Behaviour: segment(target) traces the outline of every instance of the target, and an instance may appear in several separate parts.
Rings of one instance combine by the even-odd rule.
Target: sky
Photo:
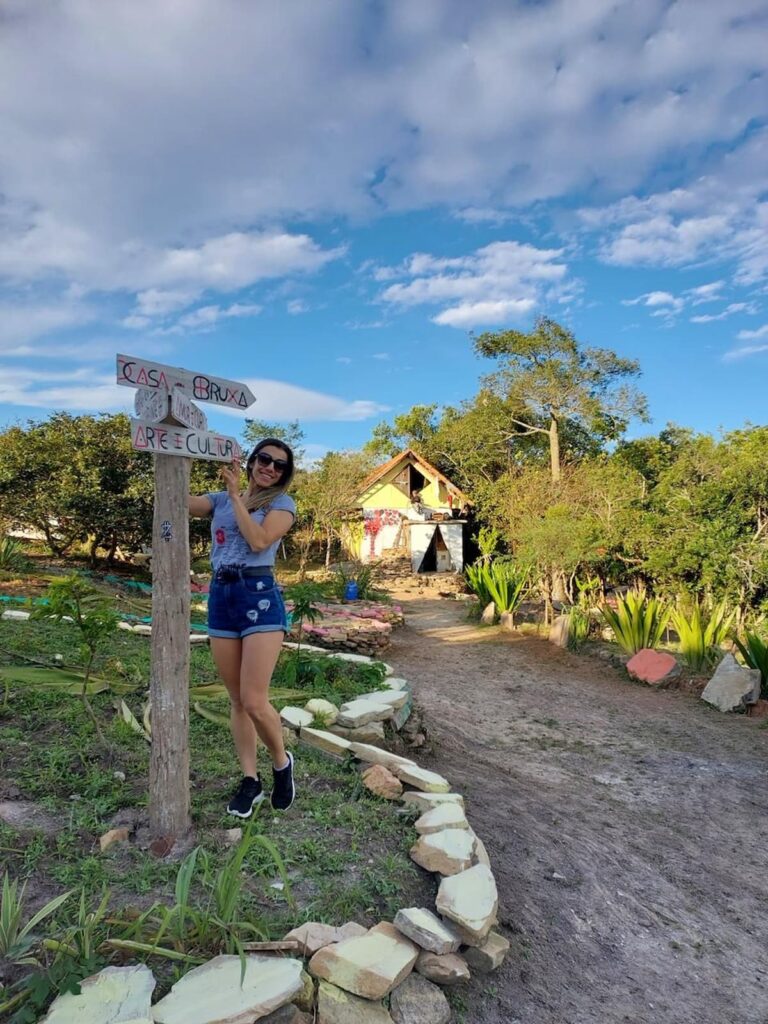
[[[117,352],[245,382],[258,399],[247,412],[206,405],[209,427],[239,437],[246,415],[270,421],[301,421],[310,457],[363,444],[375,424],[419,404],[456,404],[471,396],[493,364],[472,354],[472,332],[531,329],[536,315],[550,315],[584,342],[639,360],[652,422],[630,425],[632,437],[659,430],[669,421],[712,433],[768,421],[768,10],[767,0],[378,0],[137,0],[120,4],[93,0],[5,0],[0,15],[0,428],[64,410],[73,414],[132,411],[133,392],[114,383]]]

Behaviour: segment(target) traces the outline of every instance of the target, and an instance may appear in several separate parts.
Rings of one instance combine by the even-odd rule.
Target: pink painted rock
[[[761,719],[768,718],[768,700],[762,699],[758,699],[756,702],[748,707],[747,712],[748,716]]]
[[[663,687],[669,684],[680,672],[680,665],[671,654],[650,649],[642,649],[630,659],[626,666],[627,671],[631,678],[641,681],[653,686]]]

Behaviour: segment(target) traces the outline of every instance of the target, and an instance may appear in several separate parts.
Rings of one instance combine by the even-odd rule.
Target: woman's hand
[[[240,495],[241,491],[240,485],[241,469],[238,462],[234,461],[230,464],[223,467],[220,474],[230,498],[234,498]]]

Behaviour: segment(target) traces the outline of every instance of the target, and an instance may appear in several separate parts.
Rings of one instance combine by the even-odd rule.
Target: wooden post
[[[152,546],[152,570],[153,580],[151,658],[151,718],[152,734],[149,797],[150,830],[154,837],[180,838],[190,829],[189,748],[189,646],[190,580],[189,521],[187,505],[190,476],[190,460],[181,456],[154,455],[155,498]]]

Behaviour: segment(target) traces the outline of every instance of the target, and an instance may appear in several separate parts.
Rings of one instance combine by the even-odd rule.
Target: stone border
[[[409,854],[416,864],[440,877],[435,907],[401,908],[391,922],[381,922],[368,930],[354,921],[338,928],[312,921],[290,931],[280,942],[246,944],[246,972],[241,984],[241,959],[222,955],[187,973],[162,1000],[151,1006],[154,977],[147,966],[110,967],[83,982],[81,995],[58,996],[42,1024],[80,1024],[86,1017],[93,1024],[113,1024],[116,1005],[129,1002],[140,1024],[249,1024],[256,1019],[268,1024],[350,1024],[406,1024],[410,1021],[449,1022],[452,1012],[441,987],[470,979],[471,972],[488,973],[502,964],[510,943],[492,928],[497,922],[498,892],[485,847],[466,819],[463,796],[442,776],[380,746],[347,738],[349,734],[385,722],[400,730],[412,709],[412,686],[388,667],[384,688],[340,706],[336,720],[323,730],[312,727],[313,715],[302,708],[284,708],[280,717],[298,742],[360,769],[368,790],[421,812],[414,824],[416,840]],[[323,655],[370,663],[375,659],[322,651]],[[329,716],[330,702],[322,701],[318,710]]]

